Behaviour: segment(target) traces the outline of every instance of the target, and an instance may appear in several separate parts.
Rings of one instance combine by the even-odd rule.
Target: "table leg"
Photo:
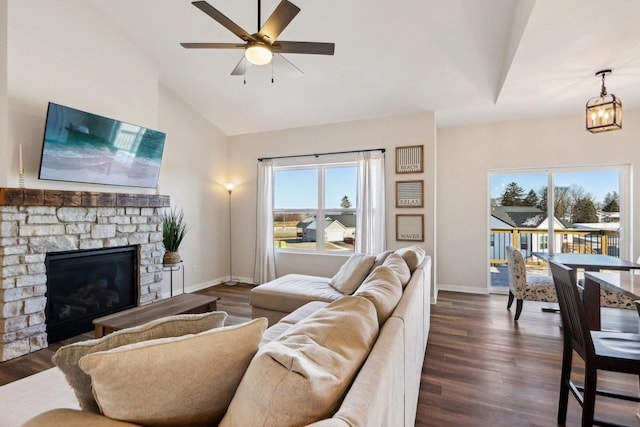
[[[102,325],[95,324],[95,338],[100,338],[104,336],[104,329]]]
[[[583,302],[587,319],[590,329],[598,331],[601,330],[601,321],[600,298],[600,284],[590,279],[585,277],[583,295]]]

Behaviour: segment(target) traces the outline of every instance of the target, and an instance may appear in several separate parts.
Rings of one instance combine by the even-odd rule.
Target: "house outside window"
[[[298,251],[333,252],[353,251],[355,246],[357,175],[357,167],[355,161],[346,163],[278,167],[274,168],[274,208],[273,212],[274,228],[274,245],[277,250]]]

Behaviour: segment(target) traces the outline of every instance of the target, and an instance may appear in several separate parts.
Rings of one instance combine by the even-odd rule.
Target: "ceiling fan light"
[[[265,44],[261,43],[253,43],[249,44],[245,50],[245,56],[249,62],[255,65],[263,65],[267,64],[272,60],[273,54],[271,48]]]

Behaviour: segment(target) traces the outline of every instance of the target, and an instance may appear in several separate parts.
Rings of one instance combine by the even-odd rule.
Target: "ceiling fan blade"
[[[290,41],[277,41],[272,46],[273,50],[278,53],[292,53],[309,54],[332,55],[334,54],[335,47],[335,43],[302,42]]]
[[[245,44],[226,43],[180,43],[181,46],[188,49],[245,49]]]
[[[270,44],[273,44],[282,31],[287,27],[292,20],[300,11],[298,7],[286,0],[282,0],[262,27],[258,33],[259,37]]]
[[[231,75],[244,75],[249,68],[250,68],[252,64],[247,60],[246,59],[244,55],[242,57],[236,66],[231,73]]]
[[[304,75],[303,71],[301,70],[291,62],[283,56],[279,54],[275,54],[273,58],[273,63],[277,70],[284,73],[290,78],[298,78]]]
[[[245,41],[255,41],[254,37],[235,23],[230,19],[216,9],[205,1],[195,1],[191,3],[199,9],[222,25],[240,38]]]

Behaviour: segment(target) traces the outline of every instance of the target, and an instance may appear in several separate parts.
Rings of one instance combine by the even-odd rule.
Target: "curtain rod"
[[[311,157],[317,157],[327,155],[346,154],[366,152],[381,151],[379,152],[385,153],[386,149],[382,148],[377,149],[370,149],[360,150],[344,151],[336,152],[318,153],[310,154],[294,155],[284,156],[270,157],[258,158],[259,163],[264,160],[270,160],[290,158]]]

